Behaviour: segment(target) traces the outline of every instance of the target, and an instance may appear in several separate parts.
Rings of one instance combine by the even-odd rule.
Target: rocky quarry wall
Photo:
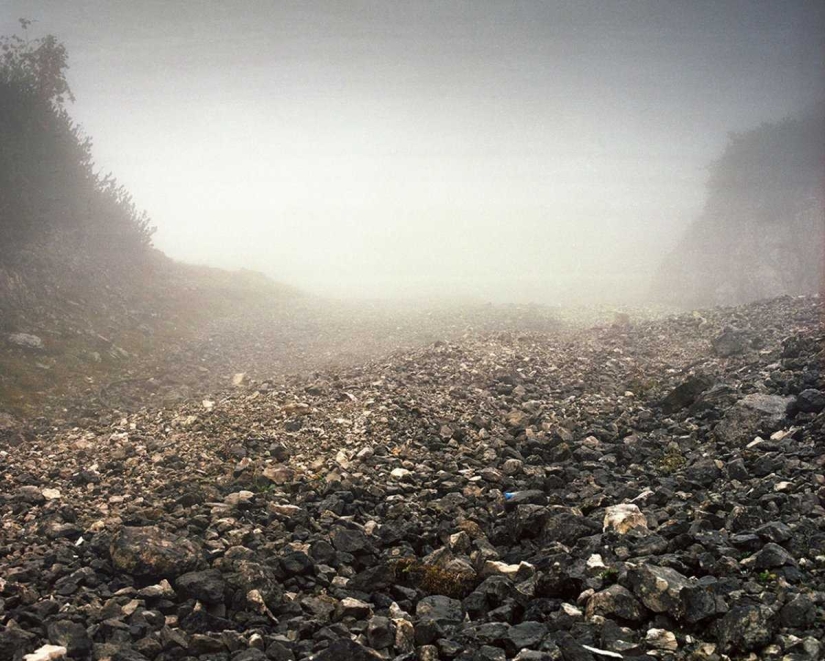
[[[654,281],[653,294],[657,300],[688,306],[738,304],[788,294],[811,294],[822,290],[825,259],[825,105],[800,118],[762,126],[744,134],[732,135],[725,153],[711,166],[706,204],[703,213],[689,228],[673,252],[664,260]]]

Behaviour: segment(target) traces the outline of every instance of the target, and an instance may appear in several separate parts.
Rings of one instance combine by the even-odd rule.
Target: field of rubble
[[[811,661],[825,658],[825,385],[822,369],[825,346],[820,299],[787,297],[740,307],[705,310],[646,321],[631,315],[587,328],[481,328],[321,371],[253,377],[170,406],[119,407],[100,401],[78,421],[0,416],[0,660],[190,661],[388,660],[529,661],[655,658],[711,661],[729,658]]]

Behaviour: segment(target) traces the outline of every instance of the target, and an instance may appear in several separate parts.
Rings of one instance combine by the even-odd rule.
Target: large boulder
[[[726,411],[722,419],[715,428],[715,434],[720,441],[732,446],[743,446],[752,441],[756,435],[761,434],[769,435],[778,429],[785,417],[788,406],[793,402],[793,398],[764,394],[754,393],[745,396]]]
[[[123,527],[114,537],[110,546],[110,554],[113,566],[119,571],[135,576],[157,580],[163,578],[174,578],[195,569],[201,557],[200,549],[189,539],[167,533],[154,526],[146,527]]]

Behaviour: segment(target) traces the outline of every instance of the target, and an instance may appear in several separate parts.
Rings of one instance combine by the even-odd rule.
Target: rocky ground
[[[825,392],[821,303],[816,298],[784,298],[748,306],[687,314],[651,322],[626,319],[580,332],[481,329],[360,364],[297,377],[256,380],[172,407],[120,412],[105,408],[72,424],[40,419],[26,424],[0,416],[0,659],[68,659],[248,661],[405,659],[414,660],[577,660],[646,657],[707,660],[733,658],[808,660],[825,659]]]

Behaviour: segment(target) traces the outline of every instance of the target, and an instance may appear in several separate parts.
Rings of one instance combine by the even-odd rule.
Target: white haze
[[[642,297],[654,269],[702,206],[707,164],[721,153],[728,133],[791,114],[822,95],[823,10],[816,2],[358,2],[358,3],[9,1],[1,3],[3,33],[14,32],[17,17],[36,19],[31,35],[56,34],[70,49],[70,80],[78,101],[69,110],[94,139],[96,162],[124,183],[157,224],[156,245],[174,258],[232,268],[252,268],[312,292],[350,297],[471,296],[478,299],[550,302],[578,298],[625,301]]]

